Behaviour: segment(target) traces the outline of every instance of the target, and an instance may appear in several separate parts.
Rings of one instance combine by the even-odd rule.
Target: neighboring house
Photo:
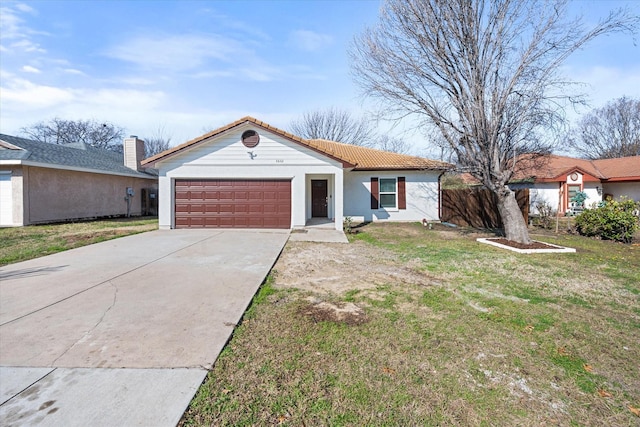
[[[530,189],[530,213],[538,214],[536,204],[545,203],[558,212],[566,213],[571,211],[571,198],[580,190],[588,196],[584,203],[584,207],[589,208],[594,204],[609,197],[616,199],[625,196],[640,202],[640,156],[595,160],[587,160],[555,155],[550,155],[537,160],[529,165],[525,162],[521,163],[521,168],[514,176],[510,185],[512,189],[526,188]]]
[[[251,117],[246,117],[142,161],[143,166],[157,167],[159,174],[159,225],[161,229],[215,227],[246,228],[291,228],[304,226],[312,219],[319,218],[341,230],[344,216],[367,221],[387,220],[402,221],[437,220],[439,216],[439,177],[453,165],[419,157],[403,155],[324,140],[307,140],[283,131]]]
[[[157,176],[140,168],[140,162],[144,154],[144,142],[136,137],[126,138],[124,144],[124,154],[100,149],[82,144],[55,145],[7,135],[0,134],[0,226],[15,226],[111,216],[136,215],[143,213],[143,194],[146,207],[150,206],[148,198],[157,195]]]

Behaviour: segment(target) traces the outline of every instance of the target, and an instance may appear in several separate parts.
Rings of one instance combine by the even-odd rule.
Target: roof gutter
[[[437,183],[438,181],[438,204],[437,209],[438,207],[438,220],[442,222],[441,214],[442,216],[442,201],[443,199],[441,181],[442,176],[447,172],[445,170],[438,175]]]

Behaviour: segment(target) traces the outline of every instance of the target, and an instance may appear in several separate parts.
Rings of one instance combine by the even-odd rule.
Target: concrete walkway
[[[174,426],[215,361],[259,286],[272,267],[288,238],[289,230],[250,231],[236,230],[172,230],[151,232],[118,239],[0,268],[0,425],[11,425]]]
[[[342,230],[336,230],[334,222],[326,218],[313,218],[307,221],[305,227],[296,228],[292,230],[289,240],[294,241],[316,242],[323,243],[350,243]]]

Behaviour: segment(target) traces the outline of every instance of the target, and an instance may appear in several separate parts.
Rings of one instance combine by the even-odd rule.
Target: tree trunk
[[[518,204],[514,192],[510,190],[506,185],[503,188],[497,192],[498,202],[498,208],[502,221],[506,238],[509,240],[525,244],[532,243],[528,232],[528,228]]]

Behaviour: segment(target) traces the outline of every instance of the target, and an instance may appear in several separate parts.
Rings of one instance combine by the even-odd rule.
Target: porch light
[[[601,196],[602,196],[602,188],[599,186],[597,186],[596,189],[598,195]]]

